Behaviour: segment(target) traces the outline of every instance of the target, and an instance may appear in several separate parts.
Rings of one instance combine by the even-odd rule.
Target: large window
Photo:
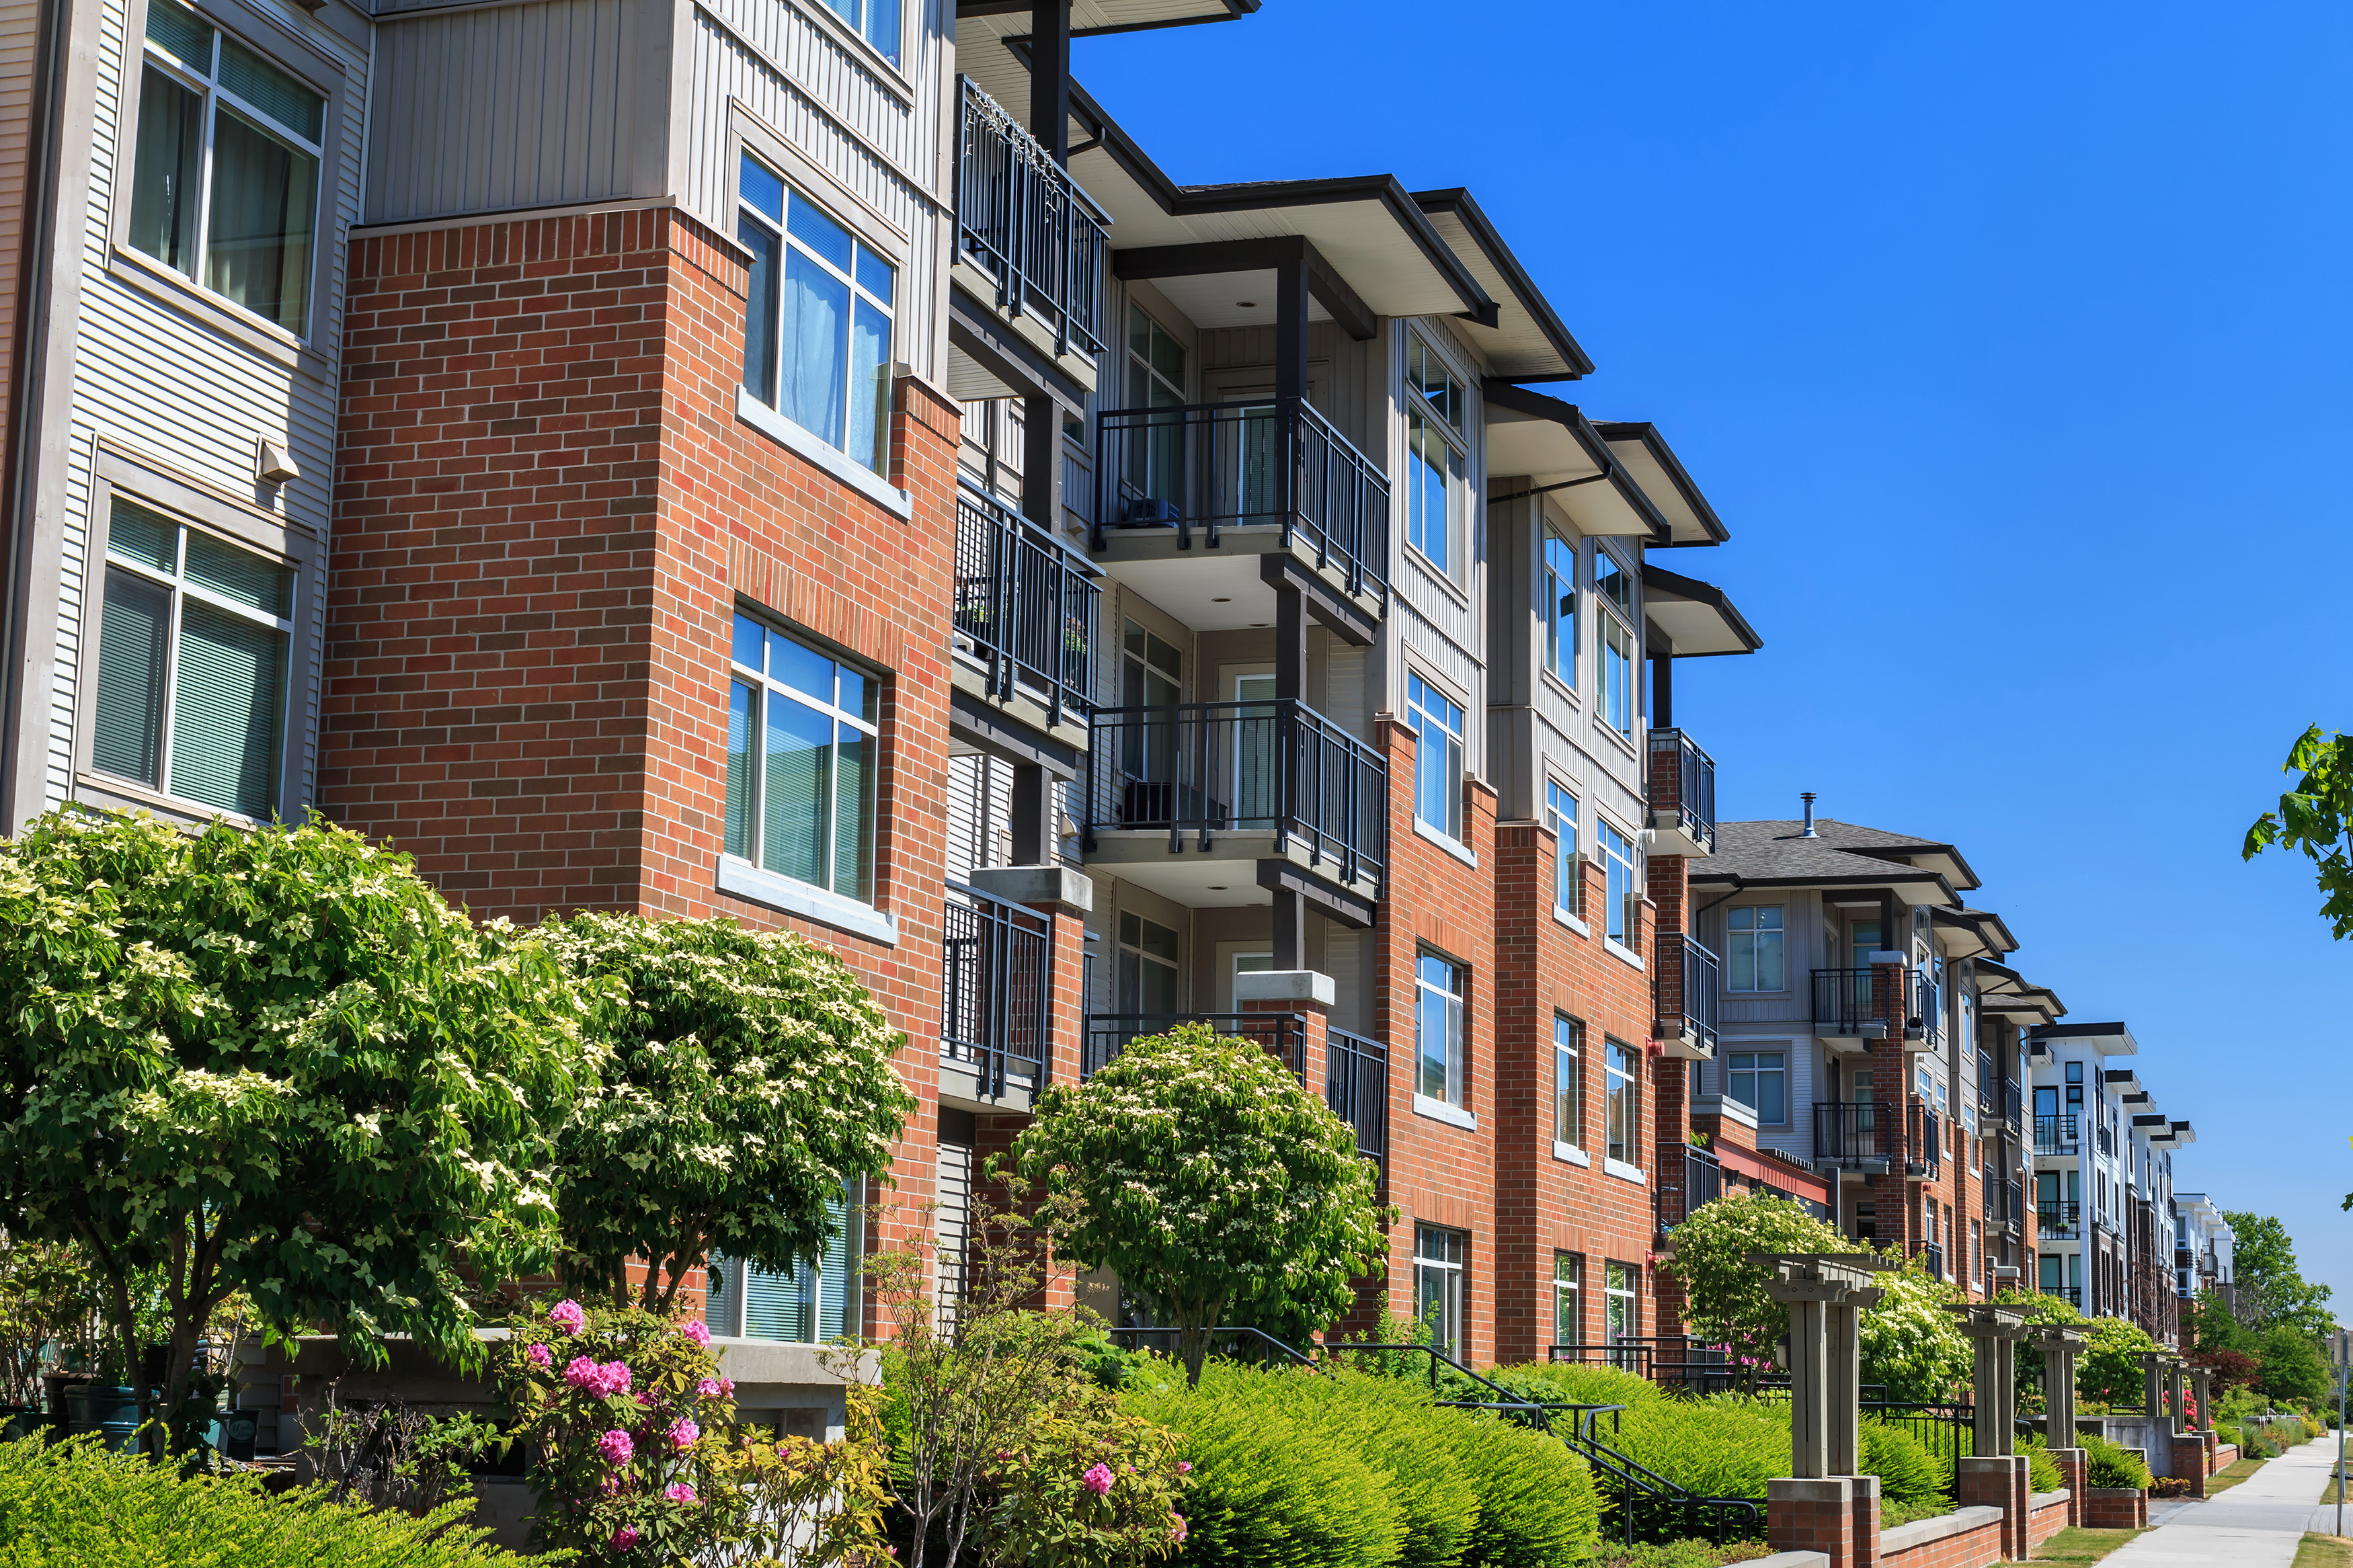
[[[894,276],[893,266],[766,166],[747,154],[741,161],[738,239],[752,255],[748,293],[744,385],[795,424],[876,473],[887,472]]]
[[[1630,574],[1603,548],[1597,546],[1594,554],[1594,587],[1599,609],[1596,620],[1598,701],[1603,721],[1623,736],[1632,737],[1635,720],[1634,685],[1635,641],[1633,632],[1633,596]]]
[[[1583,1325],[1581,1295],[1583,1259],[1581,1255],[1556,1251],[1554,1282],[1554,1344],[1570,1346],[1583,1344]]]
[[[1124,481],[1137,510],[1127,518],[1108,521],[1172,521],[1180,514],[1185,493],[1183,408],[1186,402],[1187,356],[1183,343],[1143,310],[1131,304],[1128,310],[1127,408],[1166,411],[1154,416],[1145,428],[1126,437]]]
[[[1614,1346],[1637,1340],[1640,1333],[1638,1283],[1640,1276],[1637,1265],[1612,1261],[1605,1263],[1604,1304],[1606,1342]],[[1624,1370],[1633,1370],[1630,1354]]]
[[[1547,780],[1546,811],[1556,839],[1556,910],[1574,917],[1582,913],[1583,868],[1579,853],[1577,800],[1560,784]]]
[[[1444,576],[1459,579],[1464,563],[1463,523],[1469,503],[1463,427],[1467,399],[1464,387],[1419,336],[1413,336],[1408,350],[1408,542]]]
[[[1176,932],[1133,911],[1122,911],[1119,923],[1118,988],[1117,1011],[1124,1016],[1167,1016],[1177,1012],[1179,946]]]
[[[739,612],[734,618],[724,848],[729,853],[773,873],[863,902],[872,902],[880,681]]]
[[[1418,1093],[1459,1108],[1464,1100],[1465,1037],[1463,970],[1452,962],[1426,952],[1419,956],[1417,975]]]
[[[1606,936],[1630,952],[1640,952],[1641,908],[1644,894],[1639,863],[1630,837],[1607,821],[1597,818],[1596,835],[1606,869]]]
[[[147,13],[128,230],[129,244],[215,292],[298,336],[307,334],[327,98],[173,0],[151,0]]]
[[[1634,1047],[1615,1039],[1608,1039],[1605,1046],[1606,1085],[1605,1089],[1606,1158],[1628,1165],[1638,1165],[1640,1132],[1640,1058]]]
[[[1585,1031],[1583,1023],[1556,1013],[1554,1023],[1555,1067],[1554,1138],[1556,1142],[1574,1147],[1583,1144],[1583,1105],[1584,1079],[1582,1061]]]
[[[219,810],[267,821],[280,808],[295,579],[292,566],[240,547],[116,494],[110,508],[90,755],[95,770]]]
[[[1726,913],[1727,934],[1725,962],[1726,988],[1731,991],[1773,993],[1787,990],[1784,906],[1755,906],[1733,909]]]
[[[902,43],[902,0],[826,0],[827,5],[894,67],[901,63]]]
[[[1788,1121],[1787,1057],[1782,1051],[1765,1052],[1733,1052],[1727,1058],[1727,1096],[1751,1108],[1761,1125],[1781,1126]]]
[[[1415,1262],[1417,1319],[1431,1329],[1430,1342],[1441,1352],[1459,1360],[1461,1355],[1467,1244],[1468,1238],[1463,1232],[1424,1225],[1417,1226]]]
[[[1419,822],[1458,840],[1462,837],[1462,800],[1465,750],[1463,709],[1417,674],[1408,672],[1408,721],[1417,738],[1415,814]]]
[[[828,1237],[821,1254],[786,1271],[775,1271],[747,1264],[736,1269],[721,1265],[711,1272],[714,1281],[742,1280],[742,1332],[745,1338],[788,1342],[827,1344],[859,1336],[862,1330],[858,1266],[862,1256],[861,1208],[844,1194],[827,1202]]]
[[[1544,531],[1543,587],[1546,632],[1545,666],[1572,690],[1576,690],[1577,649],[1577,545],[1549,527]]]

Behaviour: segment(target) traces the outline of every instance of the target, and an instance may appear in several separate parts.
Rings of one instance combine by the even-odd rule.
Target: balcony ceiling
[[[1074,37],[1145,30],[1231,20],[1258,11],[1261,0],[1071,0],[1071,26]],[[955,7],[960,47],[969,28],[978,22],[1003,35],[1025,36],[1029,32],[1031,14],[1029,0],[959,0]]]
[[[1725,542],[1730,534],[1653,425],[1646,422],[1604,422],[1596,426],[1612,451],[1670,523],[1672,545],[1712,545]]]
[[[2050,1044],[2084,1047],[2105,1056],[2137,1054],[2137,1044],[2123,1022],[2088,1022],[2074,1024],[2055,1024],[2034,1030],[2031,1037]]]
[[[1674,658],[1750,654],[1761,647],[1761,639],[1719,587],[1667,571],[1646,561],[1641,567],[1643,613],[1667,638]]]
[[[1517,489],[1551,489],[1544,500],[1567,516],[1582,533],[1640,537],[1657,544],[1670,538],[1670,523],[1612,450],[1601,433],[1576,405],[1492,376],[1482,384],[1488,470],[1493,493],[1500,498]],[[1495,481],[1525,479],[1527,485],[1507,489]]]
[[[1261,577],[1259,552],[1228,548],[1209,550],[1198,534],[1189,557],[1173,561],[1163,553],[1126,560],[1107,557],[1099,563],[1107,574],[1196,633],[1271,627],[1278,607],[1274,591]]]

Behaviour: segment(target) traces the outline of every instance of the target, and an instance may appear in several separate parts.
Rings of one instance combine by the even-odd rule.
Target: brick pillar
[[[2066,1523],[2070,1526],[2080,1526],[2085,1522],[2085,1498],[2087,1450],[2078,1447],[2052,1447],[2048,1450],[2049,1457],[2060,1474],[2063,1485],[2069,1492]]]
[[[2031,1494],[2030,1460],[2023,1455],[1962,1457],[1956,1461],[1955,1499],[1957,1507],[1990,1506],[2003,1510],[2002,1556],[2022,1562],[2031,1556],[2029,1500]]]
[[[1260,972],[1235,977],[1236,1010],[1246,1015],[1292,1016],[1303,1020],[1304,1037],[1300,1046],[1303,1087],[1321,1100],[1324,1097],[1328,1016],[1337,993],[1331,978],[1314,971]]]
[[[1846,1479],[1852,1487],[1851,1523],[1852,1562],[1857,1568],[1876,1568],[1880,1560],[1881,1520],[1880,1478],[1874,1475],[1858,1475]]]
[[[1856,1477],[1812,1479],[1778,1478],[1767,1481],[1767,1542],[1775,1552],[1809,1552],[1824,1553],[1830,1568],[1861,1568],[1856,1555]],[[1877,1518],[1876,1478],[1867,1478],[1875,1483],[1871,1503],[1873,1527]],[[1875,1527],[1872,1542],[1873,1559],[1876,1559]]]
[[[2205,1440],[2200,1435],[2193,1433],[2177,1436],[2172,1441],[2170,1474],[2190,1482],[2189,1496],[2200,1498],[2206,1497],[2208,1470]]]

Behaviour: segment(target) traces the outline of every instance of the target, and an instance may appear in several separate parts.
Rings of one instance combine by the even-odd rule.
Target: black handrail
[[[1843,1167],[1875,1162],[1892,1162],[1901,1130],[1892,1105],[1886,1102],[1817,1102],[1814,1107],[1814,1159],[1819,1163]]]
[[[1045,148],[970,79],[959,76],[961,101],[956,163],[958,256],[990,277],[996,287],[995,306],[1010,317],[1033,315],[1051,325],[1057,354],[1074,351],[1092,357],[1103,354],[1103,285],[1107,252],[1106,216]]]
[[[1007,698],[1026,688],[1049,704],[1051,722],[1087,718],[1093,706],[1093,651],[1101,570],[1002,501],[965,480],[958,488],[953,622],[955,650],[986,667],[990,692]]]
[[[1086,1079],[1118,1056],[1128,1043],[1140,1037],[1163,1034],[1184,1023],[1203,1023],[1219,1035],[1250,1039],[1270,1050],[1304,1081],[1305,1019],[1295,1014],[1264,1013],[1191,1013],[1161,1015],[1089,1014],[1082,1052],[1080,1076]]]
[[[1092,549],[1103,550],[1105,528],[1175,527],[1179,549],[1191,549],[1196,530],[1204,530],[1208,547],[1218,548],[1228,527],[1279,527],[1286,548],[1302,539],[1314,549],[1318,566],[1340,570],[1348,592],[1386,597],[1390,486],[1385,468],[1359,451],[1303,397],[1103,410],[1097,415]]]
[[[1687,933],[1670,931],[1656,934],[1654,948],[1654,1007],[1662,1032],[1681,1035],[1704,1052],[1713,1054],[1719,1042],[1717,1005],[1720,963],[1717,955]]]
[[[1261,1360],[1271,1360],[1277,1354],[1285,1361],[1322,1373],[1324,1370],[1313,1356],[1255,1327],[1242,1326],[1220,1326],[1205,1331],[1208,1337],[1228,1336],[1245,1342],[1256,1343],[1261,1347]],[[1155,1335],[1176,1336],[1183,1331],[1174,1327],[1148,1326],[1113,1327],[1105,1331],[1109,1337]]]
[[[1918,1254],[1923,1258],[1932,1277],[1940,1281],[1946,1279],[1945,1258],[1945,1250],[1940,1243],[1922,1242],[1917,1244]]]
[[[1815,1034],[1826,1037],[1884,1037],[1887,1029],[1886,1008],[1882,1005],[1876,970],[1867,967],[1812,970],[1812,1007]]]
[[[1278,856],[1293,841],[1344,883],[1381,877],[1386,848],[1388,780],[1386,759],[1301,701],[1275,699],[1097,710],[1093,718],[1082,799],[1085,848],[1094,850],[1101,832],[1140,829],[1166,832],[1172,854],[1190,832],[1206,850],[1220,832],[1272,832]]]
[[[944,1058],[974,1067],[984,1095],[1001,1097],[1013,1079],[1042,1088],[1050,1071],[1051,924],[1046,915],[951,880],[943,910],[942,1049]]]
[[[1326,1106],[1355,1128],[1359,1153],[1369,1160],[1386,1163],[1387,1050],[1381,1043],[1335,1028],[1326,1028]]]
[[[1917,1100],[1908,1102],[1906,1159],[1907,1173],[1936,1179],[1941,1174],[1941,1118]]]
[[[1930,971],[1920,966],[1906,969],[1906,996],[1905,1035],[1907,1038],[1939,1042],[1945,1035],[1941,987]]]
[[[2045,1153],[2073,1150],[2080,1142],[2079,1112],[2068,1112],[2062,1114],[2036,1116],[2034,1124],[2036,1150]]]
[[[1649,731],[1649,804],[1652,813],[1672,813],[1682,831],[1713,855],[1715,839],[1715,763],[1681,728],[1666,728]]]
[[[1725,1173],[1718,1159],[1689,1145],[1667,1145],[1660,1151],[1654,1190],[1654,1218],[1660,1231],[1667,1234],[1706,1204],[1722,1196]],[[1672,1159],[1678,1147],[1682,1155],[1679,1167]]]
[[[2046,1236],[2072,1235],[2080,1229],[2082,1212],[2081,1200],[2056,1199],[2047,1202],[2037,1202],[2037,1228]]]

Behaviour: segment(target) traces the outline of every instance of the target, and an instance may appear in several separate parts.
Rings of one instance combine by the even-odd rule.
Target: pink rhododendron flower
[[[627,1552],[634,1549],[640,1540],[639,1531],[630,1526],[623,1526],[615,1531],[611,1545],[616,1552]]]
[[[683,1482],[673,1482],[664,1489],[663,1496],[670,1501],[679,1504],[690,1504],[696,1501],[696,1493],[691,1486]]]
[[[587,1356],[578,1356],[567,1364],[563,1376],[570,1386],[598,1396],[610,1396],[629,1391],[632,1373],[626,1363],[618,1361],[599,1364]]]
[[[1180,1473],[1187,1473],[1194,1468],[1189,1461],[1180,1460],[1177,1463],[1177,1468]]]
[[[691,1321],[682,1325],[682,1332],[698,1345],[707,1347],[712,1337],[709,1328],[702,1321]]]
[[[534,1366],[544,1369],[552,1364],[553,1357],[550,1348],[545,1343],[533,1343],[526,1352],[526,1359]]]
[[[551,1322],[567,1333],[579,1333],[585,1326],[585,1311],[577,1302],[567,1299],[559,1302],[550,1309],[548,1316]]]
[[[681,1451],[693,1446],[701,1435],[699,1426],[692,1419],[681,1417],[668,1429],[666,1436],[673,1447]]]
[[[634,1441],[626,1430],[613,1429],[607,1431],[598,1439],[597,1446],[599,1451],[609,1465],[617,1466],[628,1463],[634,1456],[635,1447]]]
[[[710,1378],[704,1378],[699,1381],[696,1390],[698,1396],[706,1399],[714,1399],[722,1396],[723,1391],[719,1381]]]
[[[1172,1514],[1174,1524],[1173,1540],[1180,1544],[1187,1539],[1189,1526],[1182,1514]]]
[[[1113,1486],[1114,1479],[1113,1472],[1103,1463],[1098,1462],[1081,1476],[1082,1483],[1099,1496],[1107,1495]]]

